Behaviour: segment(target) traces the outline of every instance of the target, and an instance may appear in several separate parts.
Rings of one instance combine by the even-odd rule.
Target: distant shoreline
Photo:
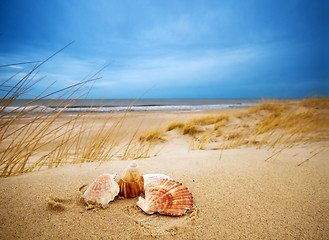
[[[36,101],[32,99],[16,99],[5,108],[3,112],[19,112],[22,108],[18,107],[26,105],[23,111],[42,112],[60,111],[67,112],[97,112],[101,113],[104,112],[145,111],[193,111],[214,110],[227,109],[246,108],[254,106],[263,101],[290,102],[300,101],[303,99],[267,99],[255,98],[249,99],[245,98],[237,99],[226,99],[221,99],[141,99],[137,100],[129,99],[79,99],[73,100],[67,99],[63,100],[51,99],[44,99]]]

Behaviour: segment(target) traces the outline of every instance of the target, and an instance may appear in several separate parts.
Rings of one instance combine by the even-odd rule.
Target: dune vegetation
[[[159,128],[154,128],[152,129],[147,131],[139,135],[139,141],[143,142],[148,141],[152,142],[155,141],[164,141],[163,136],[164,138],[165,132],[165,131]]]
[[[122,127],[125,123],[126,112],[114,116],[111,112],[96,123],[89,118],[92,112],[78,111],[68,114],[64,113],[68,106],[78,99],[83,99],[88,93],[88,89],[85,93],[81,90],[89,83],[98,79],[98,72],[89,79],[50,93],[46,93],[48,88],[43,92],[13,109],[10,104],[22,97],[38,82],[36,78],[38,68],[64,48],[36,66],[20,79],[15,79],[16,75],[0,84],[0,89],[3,94],[0,100],[0,176],[7,176],[29,172],[44,168],[53,168],[69,163],[100,162],[107,161],[114,158],[123,160],[150,157],[152,146],[148,141],[142,142],[138,141],[137,133],[133,134],[130,139],[126,140],[126,135]]]
[[[329,98],[307,99],[291,102],[265,101],[254,107],[218,114],[214,114],[192,118],[186,121],[170,121],[165,129],[159,128],[148,129],[143,132],[124,127],[127,112],[117,113],[109,113],[99,121],[90,121],[91,112],[79,111],[69,114],[65,113],[66,108],[75,101],[86,96],[81,90],[90,82],[97,80],[99,71],[89,79],[50,93],[46,93],[48,89],[14,109],[9,108],[10,104],[24,95],[36,82],[37,69],[60,51],[37,65],[22,78],[14,81],[15,75],[0,84],[0,90],[4,93],[0,101],[0,176],[8,176],[28,172],[44,168],[53,168],[69,163],[102,162],[114,159],[126,160],[156,156],[163,147],[155,147],[167,140],[167,133],[174,131],[191,138],[190,149],[195,150],[221,150],[233,148],[254,146],[261,148],[274,149],[274,155],[283,149],[300,144],[309,143],[328,139],[329,119]],[[322,148],[318,151],[327,150]],[[152,151],[156,148],[157,152]]]
[[[194,143],[191,149],[225,149],[234,148],[242,146],[253,146],[271,148],[282,147],[282,145],[286,147],[309,142],[319,141],[325,137],[325,132],[328,136],[328,119],[327,115],[329,108],[329,98],[322,98],[320,99],[306,99],[295,102],[290,102],[264,101],[260,104],[256,106],[241,110],[236,113],[203,116],[198,118],[193,118],[187,121],[180,121],[170,122],[165,130],[170,131],[175,130],[182,134],[187,134],[191,136]]]

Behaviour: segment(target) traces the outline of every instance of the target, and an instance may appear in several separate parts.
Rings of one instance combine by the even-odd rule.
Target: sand
[[[35,172],[0,179],[0,239],[329,239],[329,184],[328,141],[324,140],[316,143],[302,144],[285,149],[275,158],[264,161],[274,153],[268,149],[242,146],[233,149],[219,150],[192,150],[190,146],[191,138],[172,130],[166,137],[167,141],[157,156],[136,160],[143,173],[163,173],[186,185],[194,197],[194,207],[181,217],[173,217],[156,214],[149,216],[136,206],[137,199],[116,199],[109,204],[108,208],[88,210],[80,199],[81,195],[79,188],[85,184],[89,184],[101,173],[121,173],[131,161],[113,160],[102,164],[92,163],[69,165],[53,169],[45,169]],[[137,120],[143,119],[141,130],[152,127],[163,127],[172,119],[188,119],[192,116],[206,114],[210,112],[145,112],[141,113],[132,113],[127,117],[129,128],[139,124]],[[321,146],[324,150],[300,166],[297,165],[312,156]],[[92,121],[102,116],[95,114]]]

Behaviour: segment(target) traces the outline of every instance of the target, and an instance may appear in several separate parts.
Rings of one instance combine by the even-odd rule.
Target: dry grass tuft
[[[208,131],[203,132],[201,136],[198,138],[196,140],[198,144],[197,145],[197,149],[204,150],[206,146],[208,143],[213,142],[213,135],[212,131],[206,130]]]
[[[185,123],[180,121],[171,121],[168,125],[166,129],[166,131],[170,131],[176,129],[182,129],[184,127]]]
[[[146,141],[164,141],[163,136],[164,138],[165,133],[164,130],[157,128],[155,128],[139,135],[139,141],[143,142]]]
[[[222,128],[217,126],[216,128],[215,126],[215,131],[216,137],[219,137],[223,135],[223,129]]]
[[[195,117],[182,124],[178,125],[182,130],[182,134],[190,134],[193,138],[193,149],[207,149],[207,144],[212,143],[211,149],[220,149],[235,148],[243,145],[248,146],[256,146],[260,148],[264,147],[269,149],[273,149],[274,152],[281,152],[282,150],[304,142],[309,142],[320,141],[324,139],[328,139],[329,134],[329,100],[327,99],[309,99],[300,101],[281,103],[277,101],[264,101],[257,106],[239,111],[230,115],[209,115],[201,117]],[[218,142],[218,147],[214,146],[214,142]],[[204,127],[213,125],[211,128]],[[209,132],[209,129],[213,130]]]
[[[291,133],[304,132],[313,130],[315,126],[313,120],[317,120],[317,114],[314,110],[310,109],[299,109],[301,108],[293,109],[289,109],[284,106],[278,108],[270,110],[269,114],[261,121],[257,129],[257,134],[259,134],[277,129],[282,129]]]
[[[246,112],[249,114],[258,113],[261,111],[279,112],[283,110],[281,109],[285,107],[286,106],[274,101],[267,100],[265,101],[264,101],[260,104],[254,107],[250,107]]]
[[[229,116],[227,115],[209,115],[200,117],[196,118],[192,118],[191,120],[188,121],[192,124],[202,126],[210,125],[215,124],[222,121],[229,121]]]
[[[232,140],[237,139],[242,136],[241,135],[239,132],[233,131],[231,132],[229,132],[226,136],[226,140]]]
[[[303,99],[300,104],[301,106],[309,108],[315,108],[320,109],[318,108],[325,109],[329,109],[329,98],[309,98],[307,99]]]
[[[189,135],[194,136],[196,134],[201,132],[200,127],[196,125],[191,122],[186,122],[183,127],[182,131],[184,135]]]
[[[225,115],[223,114],[221,115],[210,115],[199,117],[195,117],[185,122],[179,121],[173,121],[169,123],[166,129],[166,131],[170,131],[174,129],[180,129],[182,130],[182,134],[187,135],[195,136],[197,134],[203,132],[202,128],[200,127],[215,124],[215,130],[221,126],[225,124],[224,123],[229,121],[229,115]]]

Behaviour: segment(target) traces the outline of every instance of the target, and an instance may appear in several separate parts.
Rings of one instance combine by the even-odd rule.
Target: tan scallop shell
[[[173,180],[167,179],[161,179],[150,182],[145,190],[145,200],[140,196],[137,204],[142,210],[148,214],[152,214],[158,212],[165,215],[178,216],[185,214],[187,210],[192,208],[193,204],[193,196],[184,185],[180,183]]]
[[[83,197],[86,203],[93,203],[100,204],[103,206],[107,204],[111,201],[118,195],[119,191],[120,190],[118,185],[112,176],[113,175],[107,174],[103,174],[96,178],[87,189],[84,194]]]

